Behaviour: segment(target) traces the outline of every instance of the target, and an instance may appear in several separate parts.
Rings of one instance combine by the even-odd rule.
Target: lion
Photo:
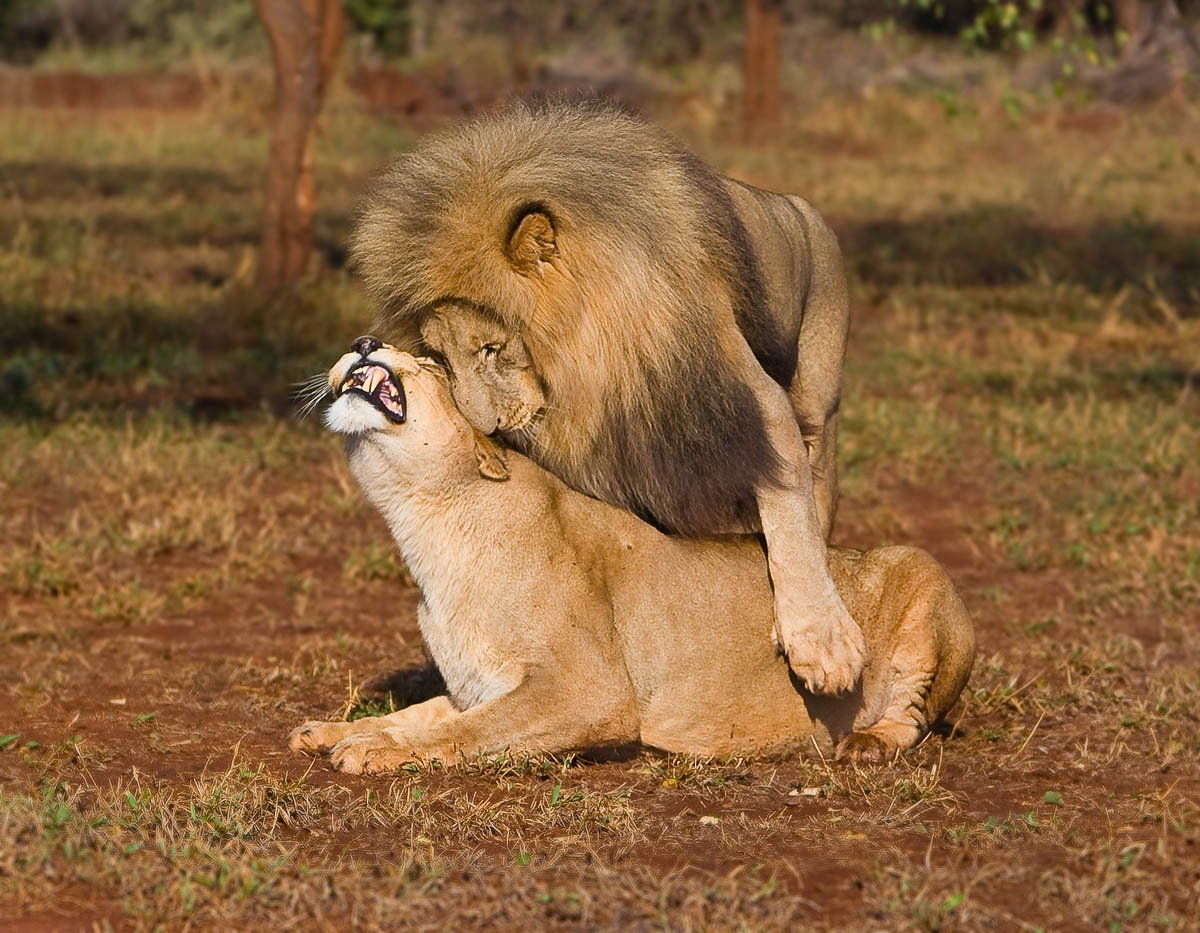
[[[324,415],[328,428],[345,435],[350,470],[370,503],[382,513],[421,592],[418,616],[422,636],[447,686],[447,694],[393,713],[351,722],[305,722],[288,740],[293,751],[331,754],[334,767],[352,773],[388,772],[412,761],[458,762],[479,754],[609,752],[640,745],[705,756],[776,754],[817,750],[821,755],[878,761],[914,745],[957,699],[974,662],[972,621],[943,569],[927,553],[907,546],[863,551],[829,549],[830,574],[865,635],[869,659],[856,690],[838,697],[817,696],[800,686],[772,641],[772,599],[762,551],[752,535],[699,540],[666,535],[630,512],[578,493],[519,452],[505,450],[475,429],[457,409],[440,366],[364,337],[328,374],[335,400]]]
[[[468,312],[495,320],[504,335],[499,343],[472,346],[473,358],[501,352],[517,335],[545,400],[541,407],[503,406],[473,427],[519,449],[577,490],[633,512],[665,531],[695,537],[735,531],[762,531],[774,597],[774,633],[793,670],[813,691],[832,694],[852,688],[864,664],[864,639],[844,605],[827,568],[826,548],[837,506],[836,441],[841,374],[848,324],[847,286],[837,239],[812,206],[795,196],[770,193],[718,175],[657,128],[602,103],[518,104],[434,136],[388,170],[364,200],[351,242],[352,259],[381,306],[379,332],[394,344],[422,355],[437,352],[422,336],[422,324]],[[456,390],[456,400],[474,419],[478,401]],[[460,360],[448,359],[458,388],[465,376]]]

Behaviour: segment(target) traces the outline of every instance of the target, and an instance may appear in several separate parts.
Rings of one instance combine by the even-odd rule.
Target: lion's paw
[[[814,619],[811,609],[802,613],[786,605],[779,606],[776,623],[776,636],[787,657],[790,668],[812,693],[835,694],[852,690],[858,681],[866,660],[865,643],[861,629],[841,604],[840,599]]]
[[[346,737],[348,723],[342,722],[308,721],[294,729],[289,736],[288,744],[291,751],[304,754],[324,754],[329,752],[335,745]]]

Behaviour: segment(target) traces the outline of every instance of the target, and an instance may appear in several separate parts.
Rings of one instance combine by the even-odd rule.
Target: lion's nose
[[[352,343],[351,348],[353,352],[357,352],[360,356],[365,357],[382,346],[382,341],[375,337],[370,335],[364,335],[359,337]]]

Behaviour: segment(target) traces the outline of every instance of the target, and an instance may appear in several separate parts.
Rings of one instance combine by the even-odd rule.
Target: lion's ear
[[[425,346],[441,350],[446,344],[446,326],[440,314],[430,312],[420,323],[420,334],[421,340]]]
[[[475,450],[478,468],[480,475],[485,478],[496,481],[506,481],[510,475],[504,449],[492,438],[475,431]]]
[[[549,217],[543,213],[535,211],[525,215],[518,224],[508,242],[508,256],[516,270],[525,275],[540,275],[540,265],[550,260],[557,252],[556,236],[554,227]]]

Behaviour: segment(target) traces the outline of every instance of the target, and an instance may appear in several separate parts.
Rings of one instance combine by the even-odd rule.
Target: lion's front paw
[[[852,732],[841,739],[837,745],[835,753],[836,760],[847,760],[857,763],[882,763],[888,759],[892,751],[884,740],[869,732]]]
[[[288,744],[291,751],[306,754],[326,754],[347,735],[347,728],[350,724],[343,722],[308,721],[293,730],[289,737]]]
[[[862,672],[866,656],[864,639],[860,628],[837,598],[823,610],[814,612],[810,605],[800,609],[783,602],[777,605],[776,636],[786,655],[791,668],[811,692],[821,694],[835,694],[853,689]]]
[[[412,755],[403,751],[403,747],[380,733],[369,735],[351,735],[336,744],[331,751],[331,760],[335,768],[348,774],[378,774],[396,770],[413,759]]]

